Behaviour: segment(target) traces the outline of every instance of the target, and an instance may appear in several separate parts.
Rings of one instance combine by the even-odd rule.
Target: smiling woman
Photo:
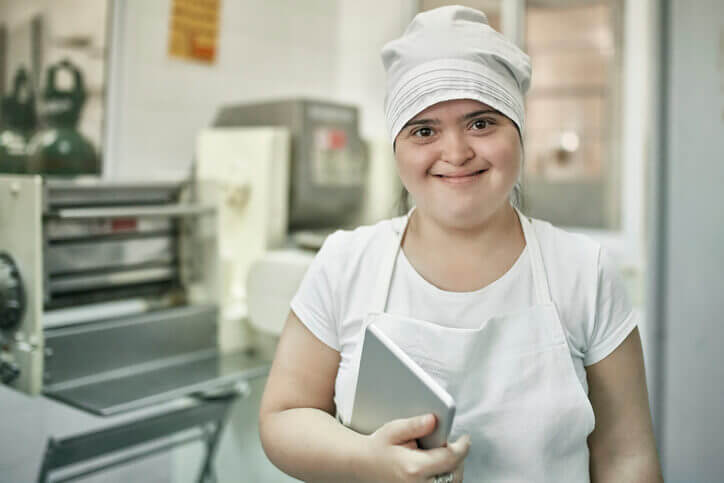
[[[440,224],[463,227],[486,220],[508,200],[511,191],[519,179],[521,168],[521,149],[517,127],[511,120],[483,103],[469,99],[459,99],[438,103],[427,108],[405,124],[396,138],[396,155],[398,170],[403,184],[415,200],[419,208],[435,217]],[[450,187],[458,188],[456,192],[450,192]],[[467,196],[461,189],[469,191]]]
[[[438,482],[483,481],[661,481],[651,425],[636,318],[620,280],[597,242],[524,216],[510,201],[522,168],[523,97],[530,83],[531,68],[528,56],[493,29],[482,12],[458,6],[435,9],[416,16],[402,37],[387,44],[381,53],[388,79],[385,111],[400,178],[416,204],[405,216],[331,235],[320,250],[291,303],[291,311],[281,337],[264,396],[260,416],[260,435],[269,459],[289,474],[305,480]],[[365,330],[373,322],[455,399],[457,410],[448,446],[422,450],[416,441],[434,431],[434,420],[420,416],[388,422],[368,436],[349,429]]]

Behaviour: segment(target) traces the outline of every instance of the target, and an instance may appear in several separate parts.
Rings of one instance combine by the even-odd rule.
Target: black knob
[[[4,384],[9,384],[13,382],[19,375],[20,371],[16,364],[4,361],[0,361],[0,382]]]
[[[0,253],[0,329],[8,330],[13,329],[19,325],[24,315],[26,304],[26,299],[21,277],[17,267],[12,258],[7,253]]]

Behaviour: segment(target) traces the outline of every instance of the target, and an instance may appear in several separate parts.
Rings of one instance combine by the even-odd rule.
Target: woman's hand
[[[416,440],[433,432],[436,424],[434,415],[428,415],[391,421],[368,436],[363,474],[371,476],[372,481],[431,483],[435,476],[450,473],[454,474],[454,482],[462,482],[463,472],[463,461],[467,454],[470,446],[470,438],[466,435],[462,436],[456,441],[444,447],[427,450],[419,449]]]

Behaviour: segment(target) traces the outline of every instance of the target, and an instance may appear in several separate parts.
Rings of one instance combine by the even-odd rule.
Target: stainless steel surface
[[[112,415],[159,403],[193,393],[201,393],[222,386],[232,385],[236,382],[266,375],[272,362],[253,353],[238,352],[224,355],[216,354],[200,359],[184,361],[173,365],[134,374],[128,374],[112,379],[59,389],[51,388],[45,392],[49,396],[72,405],[100,415]]]
[[[189,306],[149,312],[144,314],[84,324],[72,327],[45,330],[47,354],[45,364],[45,383],[49,389],[85,383],[91,381],[101,381],[144,370],[149,365],[155,367],[173,362],[177,358],[191,358],[206,357],[217,350],[216,336],[218,312],[215,306]]]
[[[48,287],[52,294],[59,294],[84,290],[93,290],[138,284],[173,280],[178,274],[176,267],[160,267],[158,268],[148,268],[92,275],[69,275],[65,276],[51,277]]]
[[[0,356],[3,367],[19,367],[20,377],[10,386],[30,394],[39,394],[46,383],[58,390],[58,384],[77,384],[117,377],[140,367],[157,369],[177,362],[212,356],[218,349],[217,307],[211,304],[201,311],[198,307],[213,301],[211,296],[194,298],[198,306],[187,306],[190,276],[180,277],[194,257],[180,258],[181,245],[197,246],[196,237],[202,236],[211,243],[215,241],[215,230],[201,232],[200,228],[215,225],[198,223],[199,216],[214,213],[214,208],[193,203],[192,186],[187,183],[112,183],[95,180],[47,180],[31,176],[2,176],[0,182],[0,251],[5,251],[17,262],[27,297],[27,311],[18,328],[8,328],[1,333]],[[108,301],[140,300],[146,301],[118,311]],[[59,314],[55,322],[43,328],[43,313]],[[215,259],[209,259],[196,272],[214,271]],[[70,309],[80,309],[78,320],[69,318],[74,312]],[[137,313],[152,308],[151,312]]]
[[[91,206],[101,204],[130,205],[149,204],[164,204],[172,202],[176,199],[181,188],[180,183],[146,183],[140,182],[136,183],[103,181],[94,179],[86,182],[78,180],[48,179],[45,184],[45,196],[47,208],[55,208],[75,206]]]
[[[73,208],[59,209],[51,214],[61,219],[115,218],[142,217],[171,217],[209,214],[213,213],[215,208],[211,206],[188,204],[177,204],[175,205],[141,206],[107,207],[99,208]]]
[[[145,299],[141,298],[133,298],[125,300],[112,301],[95,304],[85,304],[80,306],[43,312],[43,327],[47,329],[76,325],[85,323],[95,321],[141,314],[151,309],[151,303]]]
[[[366,148],[359,135],[357,108],[353,106],[305,99],[294,99],[253,104],[225,106],[219,112],[213,123],[213,127],[268,126],[283,126],[288,128],[291,136],[290,193],[289,226],[293,229],[340,227],[353,222],[355,216],[361,205],[367,162]]]
[[[162,218],[150,218],[139,219],[135,218],[123,219],[63,219],[45,219],[44,227],[47,240],[51,242],[56,241],[69,240],[87,237],[105,236],[159,234],[170,234],[174,229],[174,220]]]
[[[227,397],[209,401],[197,397],[192,405],[152,416],[138,417],[133,420],[99,429],[87,431],[64,438],[51,438],[48,442],[37,481],[41,483],[52,481],[76,481],[96,473],[192,442],[200,440],[205,443],[206,449],[197,481],[216,481],[213,462],[219,440],[232,403],[244,395],[231,393]]]
[[[118,267],[154,264],[171,264],[175,258],[175,248],[173,238],[169,237],[149,238],[125,240],[109,240],[56,244],[51,244],[46,251],[46,269],[51,276],[60,273],[71,273],[86,270],[92,270],[109,269]]]

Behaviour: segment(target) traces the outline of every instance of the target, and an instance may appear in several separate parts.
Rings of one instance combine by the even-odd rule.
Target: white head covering
[[[530,86],[531,66],[529,57],[515,45],[489,26],[485,14],[477,10],[459,6],[447,6],[417,14],[401,37],[388,43],[383,47],[381,55],[387,75],[387,92],[385,102],[385,114],[392,143],[406,123],[420,112],[433,104],[452,99],[471,99],[480,101],[499,111],[513,121],[523,133],[524,111],[523,96]]]

